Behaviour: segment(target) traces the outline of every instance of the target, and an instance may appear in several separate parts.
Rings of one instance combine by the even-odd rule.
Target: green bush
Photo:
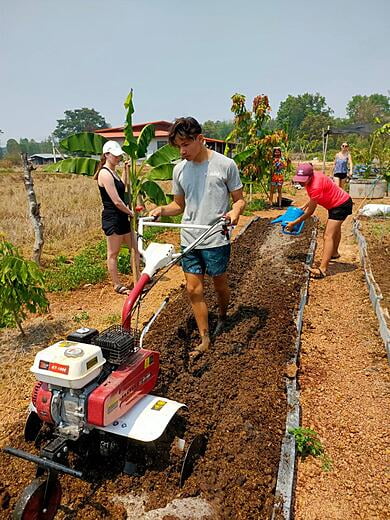
[[[1,238],[0,243],[0,327],[11,326],[17,325],[22,333],[24,333],[21,323],[26,317],[28,312],[34,313],[40,311],[45,311],[49,304],[46,298],[43,283],[43,276],[37,264],[31,261],[24,259],[13,245]]]
[[[255,199],[250,202],[247,203],[244,211],[243,215],[248,216],[249,216],[255,211],[261,211],[267,208],[267,201],[263,199]]]

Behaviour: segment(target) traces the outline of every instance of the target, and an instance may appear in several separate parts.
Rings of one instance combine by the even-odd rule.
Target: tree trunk
[[[40,205],[37,201],[31,172],[34,170],[33,164],[27,160],[27,156],[26,152],[21,154],[24,172],[23,174],[25,187],[26,189],[29,207],[29,214],[34,229],[35,239],[33,250],[33,259],[40,267],[41,263],[41,256],[44,243],[43,232],[43,223],[40,214]]]

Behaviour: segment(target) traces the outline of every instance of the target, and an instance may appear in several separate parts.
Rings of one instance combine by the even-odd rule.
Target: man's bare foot
[[[206,335],[201,336],[201,342],[194,350],[189,353],[190,359],[193,360],[197,358],[209,350],[210,346],[210,338],[208,333],[204,334]]]

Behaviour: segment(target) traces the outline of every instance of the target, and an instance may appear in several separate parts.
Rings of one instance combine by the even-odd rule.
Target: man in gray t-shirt
[[[223,216],[228,217],[233,225],[238,223],[239,217],[245,207],[242,189],[242,185],[237,167],[233,160],[208,149],[205,145],[201,127],[193,117],[177,119],[170,130],[169,143],[179,148],[183,160],[173,169],[173,187],[174,201],[167,205],[156,208],[149,214],[157,217],[183,214],[182,223],[213,225]],[[230,245],[221,233],[216,233],[183,257],[182,264],[187,284],[187,289],[201,338],[201,344],[189,355],[196,357],[210,348],[207,306],[204,297],[204,274],[212,276],[219,306],[219,318],[214,335],[222,330],[226,317],[230,294],[226,272],[230,254]],[[181,233],[181,244],[183,248],[192,243],[204,231],[183,229]],[[228,209],[232,198],[232,209]]]

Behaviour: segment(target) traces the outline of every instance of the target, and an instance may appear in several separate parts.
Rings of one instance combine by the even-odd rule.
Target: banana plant
[[[82,157],[71,157],[49,165],[45,169],[45,171],[54,171],[62,173],[75,173],[90,176],[94,175],[99,159],[87,156],[91,155],[100,156],[102,153],[103,146],[107,139],[101,135],[89,132],[82,132],[70,136],[60,141],[60,147],[64,150],[70,153],[77,153]]]
[[[171,180],[175,161],[180,157],[178,150],[170,145],[166,145],[153,153],[150,157],[146,158],[148,146],[155,135],[155,129],[152,124],[146,125],[136,140],[132,127],[132,114],[134,113],[133,96],[133,90],[131,90],[124,103],[125,108],[127,112],[124,130],[125,140],[122,147],[130,159],[127,191],[129,195],[129,205],[134,213],[138,205],[142,207],[144,202],[147,200],[158,205],[163,205],[169,202],[169,198],[156,181]],[[139,272],[139,266],[136,262],[136,257],[133,253],[132,258],[132,268],[133,276]],[[136,220],[134,217],[131,221],[134,232],[137,225]]]
[[[126,99],[124,105],[127,111],[124,129],[125,140],[122,147],[130,159],[129,178],[129,184],[128,189],[130,206],[133,211],[137,204],[142,204],[147,200],[158,205],[162,205],[170,202],[169,197],[164,192],[156,181],[171,180],[174,166],[174,162],[180,158],[178,150],[170,145],[166,145],[159,149],[146,159],[148,146],[155,135],[155,129],[152,124],[146,125],[136,140],[132,127],[132,114],[134,113],[133,96],[133,90],[131,90]]]
[[[126,111],[126,119],[124,129],[125,140],[122,148],[129,157],[129,171],[127,187],[129,206],[135,214],[136,206],[143,206],[147,200],[157,205],[163,205],[171,201],[171,197],[165,193],[156,181],[171,180],[175,161],[180,158],[179,150],[167,144],[147,158],[147,149],[155,134],[155,129],[152,124],[146,125],[136,139],[132,128],[132,116],[134,112],[133,97],[133,90],[131,90],[124,103]],[[100,135],[88,132],[74,134],[60,141],[60,147],[70,153],[81,155],[77,157],[71,157],[45,167],[45,171],[54,171],[64,173],[73,173],[93,176],[100,159],[94,158],[102,154],[103,146],[107,139]],[[132,273],[139,273],[139,265],[133,264],[136,255],[132,254]],[[133,231],[136,229],[136,218],[131,219]]]

